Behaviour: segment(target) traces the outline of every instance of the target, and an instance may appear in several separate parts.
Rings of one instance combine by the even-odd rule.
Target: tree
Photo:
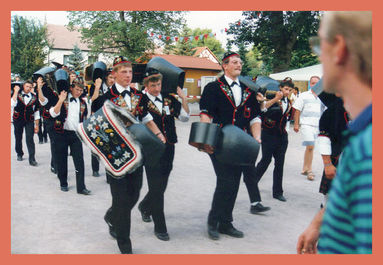
[[[259,50],[266,69],[270,69],[273,72],[280,72],[299,67],[303,65],[307,66],[318,63],[318,59],[311,53],[308,38],[317,34],[319,23],[319,11],[264,11],[260,12],[256,11],[243,11],[244,19],[239,22],[233,23],[229,26],[228,34],[232,34],[235,37],[233,41],[236,45],[242,44],[246,45],[253,44]]]
[[[72,66],[73,67],[75,71],[79,71],[83,69],[84,67],[84,59],[80,48],[75,44],[71,55],[69,55],[68,62],[68,64]]]
[[[32,74],[44,66],[44,62],[47,57],[50,46],[47,35],[47,28],[34,20],[29,20],[23,17],[17,16],[13,16],[11,22],[12,26],[11,35],[11,73],[17,73],[25,80],[31,78]]]
[[[147,33],[152,32],[155,34],[163,34],[164,31],[168,34],[177,34],[179,29],[184,23],[183,12],[177,11],[69,11],[68,16],[69,22],[67,27],[71,30],[79,30],[82,35],[82,39],[91,49],[92,53],[96,55],[103,52],[108,51],[120,55],[126,56],[132,61],[143,55],[145,51],[154,50],[155,42]],[[163,40],[158,39],[157,41],[163,42]]]
[[[207,47],[219,58],[223,56],[224,50],[222,46],[221,42],[214,37],[210,36],[213,30],[209,29],[203,29],[197,28],[193,30],[185,26],[180,36],[184,36],[188,37],[187,41],[183,40],[178,42],[174,51],[175,54],[184,55],[193,55],[192,49],[198,47]],[[191,36],[194,38],[190,39],[190,37]]]

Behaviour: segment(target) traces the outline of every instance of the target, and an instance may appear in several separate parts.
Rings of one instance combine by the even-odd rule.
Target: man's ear
[[[349,53],[347,47],[346,42],[343,36],[339,35],[337,35],[336,37],[335,35],[334,46],[335,51],[334,54],[334,59],[336,64],[340,64],[342,65],[346,63],[348,59],[349,55]]]

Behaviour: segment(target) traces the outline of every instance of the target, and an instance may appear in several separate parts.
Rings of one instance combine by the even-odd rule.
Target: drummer
[[[150,68],[146,70],[143,82],[146,92],[145,97],[148,97],[147,104],[148,112],[153,116],[153,120],[166,138],[166,145],[165,150],[157,166],[151,167],[145,166],[148,184],[148,192],[142,201],[140,202],[138,207],[141,213],[144,222],[151,222],[151,216],[153,217],[154,227],[154,233],[157,238],[161,240],[166,241],[170,239],[167,230],[164,212],[164,193],[167,186],[169,176],[173,166],[174,154],[177,137],[175,123],[175,117],[184,122],[188,122],[190,110],[188,106],[187,99],[181,88],[177,86],[177,93],[182,102],[179,102],[176,97],[170,94],[165,94],[161,92],[162,78],[162,74],[154,68]]]
[[[122,254],[132,254],[132,249],[130,237],[130,230],[131,210],[138,200],[140,191],[142,184],[143,170],[142,165],[132,173],[127,173],[125,177],[121,178],[117,178],[110,172],[106,171],[111,190],[112,200],[112,207],[109,208],[104,218],[109,227],[110,234],[117,239],[118,246]],[[93,108],[98,109],[103,105],[106,100],[110,100],[115,105],[126,108],[141,121],[164,143],[166,142],[165,137],[153,121],[153,118],[147,109],[146,97],[139,91],[129,86],[132,79],[132,64],[124,56],[120,56],[114,59],[112,73],[115,78],[115,82],[111,88],[104,94],[93,101]]]
[[[206,85],[200,101],[200,122],[216,123],[222,126],[230,124],[237,126],[245,131],[250,131],[254,138],[259,140],[261,126],[258,116],[261,110],[260,104],[257,100],[264,100],[261,94],[257,95],[237,79],[241,73],[243,63],[240,57],[237,53],[225,53],[222,62],[222,67],[225,75]],[[226,234],[233,237],[240,238],[244,236],[243,232],[236,229],[232,224],[233,219],[232,214],[239,186],[241,174],[243,171],[244,167],[223,163],[216,160],[213,147],[205,146],[204,151],[209,153],[217,177],[217,181],[210,212],[208,218],[208,234],[211,239],[215,240],[219,240],[219,234]]]

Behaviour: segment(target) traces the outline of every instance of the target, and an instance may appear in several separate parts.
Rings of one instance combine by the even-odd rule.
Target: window
[[[70,55],[64,55],[63,58],[63,63],[64,65],[68,65],[68,63]]]
[[[98,56],[88,56],[88,64],[90,64],[94,63],[98,61]]]

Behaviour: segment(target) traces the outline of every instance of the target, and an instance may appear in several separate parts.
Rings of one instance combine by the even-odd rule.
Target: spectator
[[[312,39],[313,50],[320,50],[320,59],[323,65],[323,87],[326,92],[339,94],[343,101],[345,109],[353,120],[348,129],[348,142],[343,151],[337,170],[336,176],[333,181],[326,207],[319,212],[311,223],[298,239],[297,252],[302,254],[309,253],[359,253],[372,253],[372,11],[335,11],[333,12],[325,12],[321,22],[318,37]]]

